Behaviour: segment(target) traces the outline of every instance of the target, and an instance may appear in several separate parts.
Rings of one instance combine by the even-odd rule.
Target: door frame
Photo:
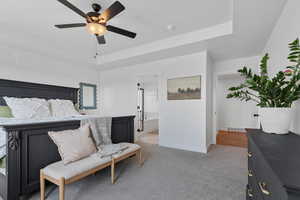
[[[231,76],[240,75],[235,71],[231,71],[233,72],[220,73],[214,74],[213,79],[213,143],[216,144],[216,140],[218,132],[218,107],[217,105],[218,99],[217,97],[218,93],[219,77],[222,76]],[[256,128],[260,128],[260,124],[259,117],[257,117],[256,124]]]

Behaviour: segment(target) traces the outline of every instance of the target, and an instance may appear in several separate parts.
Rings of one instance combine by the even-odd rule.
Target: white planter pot
[[[259,113],[260,121],[263,131],[268,133],[283,134],[288,134],[292,119],[292,109],[290,108],[259,108]]]

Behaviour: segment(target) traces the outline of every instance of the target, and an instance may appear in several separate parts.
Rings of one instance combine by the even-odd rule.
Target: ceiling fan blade
[[[55,27],[60,28],[68,28],[83,27],[87,25],[84,23],[75,23],[73,24],[65,24],[55,25]]]
[[[96,35],[98,43],[101,44],[106,44],[106,43],[104,35],[98,36],[100,35]]]
[[[131,38],[135,38],[137,34],[123,29],[109,25],[107,26],[107,30],[112,32],[126,36]]]
[[[81,16],[85,18],[87,18],[87,15],[82,11],[78,8],[66,0],[56,0],[58,1],[66,6]]]
[[[110,20],[110,19],[114,17],[123,11],[126,8],[118,1],[115,2],[107,9],[100,15],[100,19],[102,19],[106,22]]]

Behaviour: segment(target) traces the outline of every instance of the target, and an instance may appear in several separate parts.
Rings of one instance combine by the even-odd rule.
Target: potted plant
[[[260,65],[260,74],[253,73],[251,69],[244,67],[238,71],[245,80],[240,86],[228,88],[230,92],[227,96],[227,98],[236,98],[242,101],[255,101],[259,107],[259,115],[261,124],[263,131],[268,133],[285,134],[289,132],[289,130],[292,118],[292,108],[293,102],[300,99],[300,50],[299,39],[297,39],[289,44],[290,52],[288,58],[291,64],[283,71],[279,71],[273,78],[269,77],[267,68],[268,66],[269,55],[267,53],[262,59]]]

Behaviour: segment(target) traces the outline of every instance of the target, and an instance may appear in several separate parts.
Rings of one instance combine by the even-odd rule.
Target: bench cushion
[[[127,144],[125,145],[129,147],[128,148],[120,153],[118,154],[114,154],[112,157],[116,159],[121,157],[127,154],[131,153],[140,149],[142,148],[137,144],[127,143],[120,143],[123,144]]]
[[[42,172],[46,175],[58,180],[61,178],[69,179],[87,171],[91,170],[101,165],[110,163],[111,161],[111,157],[100,158],[96,153],[90,156],[78,161],[65,165],[64,165],[63,161],[60,161],[49,165],[43,169],[42,168]]]

